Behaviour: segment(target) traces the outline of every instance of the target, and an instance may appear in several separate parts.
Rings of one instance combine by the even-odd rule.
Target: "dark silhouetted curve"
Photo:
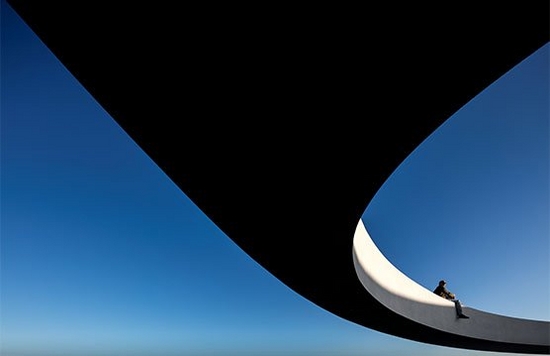
[[[448,333],[420,324],[390,310],[365,290],[357,277],[352,258],[352,245],[355,228],[372,197],[400,163],[429,135],[461,107],[513,67],[548,42],[548,2],[503,1],[486,7],[478,2],[448,1],[432,5],[417,3],[389,3],[359,6],[312,3],[307,5],[266,3],[44,1],[9,0],[9,3],[67,69],[175,184],[238,246],[282,282],[323,309],[365,327],[412,340],[468,349],[530,353],[548,353],[548,347],[487,340]]]

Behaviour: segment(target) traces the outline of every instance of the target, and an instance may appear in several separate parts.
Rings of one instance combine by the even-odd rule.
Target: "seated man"
[[[446,286],[446,282],[447,281],[441,280],[438,285],[433,292],[441,297],[452,301],[455,303],[455,307],[458,319],[459,318],[463,318],[468,319],[469,317],[463,314],[462,309],[461,302],[457,299],[455,299],[455,294],[447,290],[445,286]]]

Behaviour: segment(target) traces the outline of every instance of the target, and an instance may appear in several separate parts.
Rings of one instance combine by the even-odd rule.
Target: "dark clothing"
[[[440,285],[439,284],[433,292],[441,297],[442,297],[449,300],[454,300],[455,296],[454,294],[447,290],[444,286]]]
[[[462,306],[459,300],[455,299],[451,300],[455,303],[455,308],[457,316],[458,317],[465,317],[462,311]]]
[[[432,292],[439,296],[454,302],[455,304],[455,308],[457,316],[457,317],[462,318],[468,318],[468,317],[464,315],[462,310],[462,306],[459,300],[455,298],[455,294],[451,292],[446,289],[444,284],[440,284],[435,288],[436,289]]]

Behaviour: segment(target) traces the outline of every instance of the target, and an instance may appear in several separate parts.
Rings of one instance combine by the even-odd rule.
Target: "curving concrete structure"
[[[449,347],[487,351],[550,354],[548,344],[517,339],[504,330],[502,335],[471,334],[462,329],[466,324],[432,326],[434,322],[415,315],[423,308],[441,314],[452,313],[447,305],[434,305],[396,295],[383,283],[363,283],[377,279],[359,278],[351,255],[357,224],[369,203],[384,182],[418,145],[470,100],[549,41],[549,2],[511,1],[488,5],[475,1],[444,1],[435,5],[417,2],[381,3],[355,8],[319,3],[305,6],[277,4],[178,2],[147,3],[143,2],[54,1],[6,0],[30,28],[113,119],[204,214],[240,248],[285,285],[328,312],[365,327],[402,338]],[[360,257],[362,271],[368,271],[369,262]],[[507,318],[497,318],[491,323],[508,322]]]
[[[486,312],[463,306],[464,313],[471,319],[456,319],[455,306],[453,302],[442,298],[417,283],[404,274],[388,261],[378,248],[370,236],[362,221],[358,222],[353,243],[353,260],[358,277],[364,287],[376,300],[395,313],[426,326],[451,334],[497,342],[504,342],[550,348],[550,322],[510,317]]]

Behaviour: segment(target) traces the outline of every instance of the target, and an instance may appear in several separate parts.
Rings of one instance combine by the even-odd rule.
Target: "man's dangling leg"
[[[455,304],[456,313],[458,318],[469,318],[468,316],[464,315],[462,311],[462,307],[460,301],[456,299],[454,300],[453,300]]]

